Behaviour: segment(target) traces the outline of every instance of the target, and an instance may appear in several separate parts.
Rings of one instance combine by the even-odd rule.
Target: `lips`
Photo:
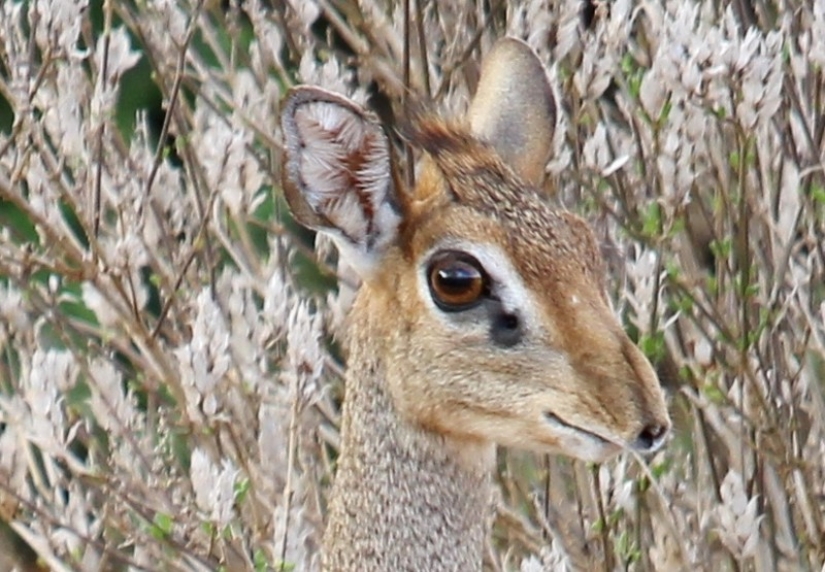
[[[612,442],[591,431],[570,423],[566,421],[551,411],[544,411],[544,418],[552,424],[583,434],[603,445],[615,445]]]

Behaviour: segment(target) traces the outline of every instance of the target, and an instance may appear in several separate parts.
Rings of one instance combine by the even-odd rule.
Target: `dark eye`
[[[434,301],[442,309],[446,311],[459,311],[469,309],[481,301],[488,292],[488,279],[479,262],[471,256],[465,253],[453,251],[446,251],[439,254],[432,260],[428,270],[428,279],[430,291]]]

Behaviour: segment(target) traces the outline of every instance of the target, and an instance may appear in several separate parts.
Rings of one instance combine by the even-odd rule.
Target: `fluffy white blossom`
[[[754,555],[760,538],[759,525],[762,518],[758,513],[758,497],[749,498],[744,489],[741,475],[729,470],[720,488],[722,503],[715,511],[720,539],[738,558],[746,558]]]
[[[301,301],[293,307],[288,320],[289,328],[287,335],[287,362],[289,369],[287,370],[294,396],[302,401],[311,401],[317,398],[319,389],[318,385],[324,366],[324,353],[320,345],[322,330],[322,316],[316,312],[311,312],[309,305],[306,301]]]
[[[220,399],[215,391],[217,386],[230,367],[229,336],[224,317],[209,288],[204,288],[197,297],[197,314],[193,327],[191,341],[175,350],[179,365],[182,385],[187,399],[187,410],[191,419],[200,419],[199,411],[208,416],[216,414]]]
[[[95,416],[99,421],[103,428],[115,436],[121,435],[125,432],[130,430],[136,419],[136,414],[132,400],[126,388],[124,388],[122,378],[112,362],[98,359],[89,364],[90,386],[92,390],[90,405]]]
[[[229,525],[233,514],[235,497],[235,483],[239,473],[227,459],[219,466],[212,462],[206,452],[199,448],[192,452],[190,475],[198,507],[220,530]]]
[[[73,387],[78,373],[74,356],[68,352],[49,350],[45,351],[39,350],[33,354],[28,370],[28,381],[24,395],[29,408],[29,439],[46,448],[65,446],[66,424],[65,414],[61,402],[61,393]]]
[[[226,123],[225,119],[213,113],[204,106],[200,106],[196,119],[200,127],[195,142],[196,150],[204,163],[206,180],[210,188],[218,191],[224,203],[231,213],[236,215],[242,212],[250,212],[257,206],[254,196],[262,185],[264,176],[255,159],[248,151],[247,146],[250,140],[251,134],[237,129]]]
[[[520,572],[565,572],[571,569],[569,561],[563,550],[559,546],[557,541],[553,540],[548,547],[543,548],[539,556],[532,556],[522,561],[519,568]]]
[[[31,20],[34,24],[34,36],[40,49],[46,51],[54,49],[57,53],[63,57],[80,55],[78,43],[81,31],[82,12],[88,8],[88,0],[37,0],[32,3],[32,8],[30,12]]]

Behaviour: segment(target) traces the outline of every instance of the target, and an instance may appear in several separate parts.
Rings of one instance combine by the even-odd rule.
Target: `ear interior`
[[[473,134],[493,145],[503,160],[512,166],[517,173],[528,182],[538,187],[544,180],[544,169],[551,152],[556,110],[554,98],[542,64],[526,43],[513,38],[505,38],[498,42],[484,60],[479,85],[468,112],[468,117]]]
[[[287,94],[282,110],[282,125],[286,146],[286,156],[283,175],[285,197],[295,218],[303,225],[329,234],[352,265],[368,272],[382,252],[395,238],[400,217],[391,171],[389,143],[378,121],[354,103],[338,95],[317,88],[299,87]]]

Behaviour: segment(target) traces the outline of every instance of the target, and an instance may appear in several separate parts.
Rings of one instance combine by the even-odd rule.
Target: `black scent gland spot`
[[[492,314],[491,327],[490,333],[492,341],[497,345],[504,348],[509,348],[519,343],[523,335],[523,331],[519,317],[515,314],[503,311],[499,311]]]

